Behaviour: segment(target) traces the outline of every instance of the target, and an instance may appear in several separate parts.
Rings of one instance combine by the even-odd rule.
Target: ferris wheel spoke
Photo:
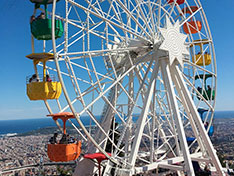
[[[148,21],[145,15],[145,14],[140,6],[140,4],[139,0],[136,0],[136,5],[138,9],[139,10],[142,17],[143,22],[144,22],[147,27],[147,28],[149,31],[151,35],[151,37],[154,37],[154,34],[150,26],[149,25]]]
[[[161,24],[160,19],[161,21],[161,13],[162,3],[161,5],[159,1],[152,2],[148,1],[150,2],[147,4],[151,4],[153,5],[150,10],[151,12],[152,10],[152,16],[149,18],[152,18],[153,22],[154,23],[151,23],[155,25],[153,27],[155,32],[159,32],[156,30],[158,30],[158,26],[159,28]],[[156,16],[156,12],[158,12],[158,13]],[[153,20],[153,18],[154,18],[156,19]],[[148,15],[150,15],[149,13]]]
[[[121,25],[127,25],[123,23],[123,19],[121,15],[122,13],[120,9],[121,9],[119,5],[116,1],[112,1],[113,3],[112,4],[112,8],[116,17],[118,18],[117,21],[118,19],[121,23]],[[110,3],[110,0],[107,1]],[[114,4],[115,2],[115,6]]]
[[[113,87],[122,79],[132,70],[136,67],[134,66],[132,66],[132,67],[120,76],[113,82],[111,86],[108,87],[105,91],[101,92],[97,98],[92,101],[94,102],[92,102],[88,105],[79,113],[78,113],[80,117],[88,108],[89,108],[98,100]]]
[[[144,92],[145,90],[144,91],[146,84],[145,86],[145,82],[146,80],[152,65],[153,65],[153,61],[152,59],[144,75],[144,76],[143,78],[139,71],[141,70],[137,69],[134,69],[136,75],[138,79],[139,85],[140,85],[138,91],[136,92],[138,92],[136,96],[136,97],[140,97],[138,96],[143,93],[141,93],[143,89]]]
[[[73,67],[72,67],[69,59],[65,59],[65,64],[67,68],[69,76],[71,80],[74,90],[76,94],[76,96],[78,96],[78,92],[80,92],[79,89],[79,88],[76,77],[74,73]]]
[[[158,0],[158,15],[157,28],[161,27],[161,19],[162,17],[161,12],[162,6],[162,2],[161,1],[163,0]]]
[[[116,1],[116,5],[118,5],[123,11],[121,12],[125,14],[126,14],[127,18],[126,24],[130,27],[131,25],[131,18],[134,22],[134,19],[133,18],[135,18],[132,14],[134,14],[134,10],[136,5],[136,3],[135,3],[131,0],[127,1],[129,2],[125,1],[122,3],[118,1]],[[136,29],[138,29],[139,25],[135,25],[138,27],[135,27],[135,32],[136,31],[137,31]],[[139,14],[137,10],[135,13],[135,15],[138,14]],[[126,8],[124,9],[123,9],[123,5]],[[140,19],[138,18],[139,16],[137,15],[137,19]],[[133,17],[132,19],[132,15]]]
[[[69,40],[75,37],[81,33],[82,31],[81,29],[80,31],[74,34],[70,37],[67,39]],[[65,41],[62,42],[56,46],[56,49],[65,44]],[[52,49],[48,51],[50,52],[48,53],[50,53],[54,50]],[[64,50],[60,50],[60,51],[57,52],[59,53],[63,51]],[[77,39],[77,41],[78,41],[78,40]]]
[[[143,13],[145,16],[146,21],[149,23],[149,26],[151,30],[153,33],[156,32],[154,26],[153,28],[154,24],[154,21],[151,21],[153,16],[151,18],[151,13],[152,15],[154,14],[150,12],[152,12],[152,9],[149,8],[153,8],[152,7],[149,1],[146,2],[141,2],[142,9]]]
[[[131,110],[129,111],[128,115],[130,118],[133,114],[131,113],[133,113],[133,109],[136,107],[140,108],[140,106],[139,106],[135,103],[133,102],[137,102],[140,94],[141,94],[141,91],[144,85],[144,81],[147,77],[148,71],[144,76],[143,80],[140,80],[142,81],[138,83],[140,83],[139,88],[137,92],[138,92],[136,96],[135,101],[133,100],[132,96],[128,94],[125,88],[125,86],[124,88],[121,84],[121,88],[122,87],[124,91],[127,95],[131,103],[133,103],[132,106]],[[136,69],[134,69],[134,70],[137,75]]]
[[[118,21],[121,21],[121,17],[119,16],[120,12],[119,14],[113,4],[115,1],[112,1],[108,0],[108,1],[110,5],[109,11],[108,14],[110,14],[111,9],[112,9],[114,13],[117,18]]]
[[[198,33],[201,39],[202,38],[207,39],[208,38],[207,34],[202,31],[199,31]],[[197,26],[196,24],[196,28],[199,28]]]
[[[85,51],[77,52],[61,53],[58,55],[62,57],[63,56],[69,56],[72,58],[70,59],[75,59],[79,56],[76,55],[88,55],[95,56],[95,54],[101,53],[99,54],[107,53],[111,53],[109,54],[113,53],[114,54],[118,52],[119,54],[123,54],[127,52],[127,51],[131,51],[139,48],[137,47],[128,47],[124,48],[111,49],[97,50]],[[148,46],[143,46],[140,48],[146,48],[146,49],[150,47]],[[73,58],[73,57],[70,56],[74,56],[75,55],[77,56]]]
[[[103,135],[105,136],[106,140],[112,141],[113,142],[111,142],[114,147],[119,150],[120,150],[114,142],[112,140],[109,136],[108,132],[107,134],[106,131],[101,127],[101,123],[100,125],[98,121],[93,114],[88,110],[87,111],[87,112],[90,117],[94,122],[97,126]],[[104,141],[99,141],[101,142],[97,145],[100,147],[102,147]]]
[[[129,17],[129,21],[131,17],[136,24],[137,24],[136,27],[139,26],[142,30],[143,26],[141,27],[140,25],[142,24],[139,24],[137,19],[138,19],[139,19],[139,15],[138,18],[136,19],[127,8],[127,7],[123,10],[126,10],[125,14],[126,13],[130,18]],[[151,36],[153,34],[151,29],[148,25],[148,22],[144,19],[142,19],[145,25],[146,24],[148,26],[148,30],[151,30]],[[130,29],[131,29],[131,25],[130,27],[129,23],[126,23],[129,25],[125,26]],[[142,33],[145,33],[146,32],[145,27]],[[137,29],[138,28],[135,28],[135,32],[138,32]],[[140,10],[142,9],[138,7],[139,11]],[[121,24],[125,25],[123,22]]]
[[[216,74],[214,74],[214,72],[209,70],[204,67],[198,65],[190,61],[186,60],[184,60],[185,63],[189,63],[189,65],[194,66],[192,67],[196,68],[196,70],[205,72],[205,73],[214,75],[216,78]]]
[[[91,83],[83,79],[79,78],[76,79],[82,82],[87,84],[91,84]],[[57,72],[57,70],[51,67],[47,66],[46,65],[46,69],[51,70],[55,72]],[[65,72],[61,71],[61,74],[65,76],[69,76],[69,74]],[[37,65],[42,66],[44,66],[40,63]]]
[[[97,74],[96,67],[95,68],[94,63],[92,58],[89,54],[89,59],[91,63],[93,72],[94,72],[96,80],[97,80],[98,86],[101,92],[103,92],[102,87],[100,83],[100,82],[99,78]]]
[[[147,135],[150,134],[151,131],[151,125],[150,125],[151,124],[151,120],[152,120],[152,115],[148,117],[148,119],[146,120],[145,127],[148,131],[145,132],[145,136],[147,136],[149,138],[152,137],[150,135]],[[152,106],[150,108],[152,112]],[[153,112],[150,113],[153,114]],[[153,103],[153,102],[152,102]],[[144,133],[143,133],[144,134]],[[148,134],[147,133],[148,133]]]
[[[205,34],[209,34],[209,27],[208,27],[205,25],[204,24]],[[204,15],[201,15],[201,19],[203,23],[206,23],[207,22],[205,17],[202,16]],[[209,39],[209,35],[206,35],[205,38],[208,39]],[[200,10],[200,14],[202,14],[202,10],[201,12]],[[211,40],[210,42],[212,42]]]
[[[181,10],[181,9],[178,5],[177,7],[175,3],[173,3],[168,10],[169,12],[169,16],[172,16],[173,14],[176,15],[175,20],[179,17],[180,17],[180,12],[182,15]]]
[[[165,133],[161,128],[159,134],[160,134],[160,138],[163,142],[164,143],[160,146],[158,146],[158,150],[166,150],[162,153],[165,153],[165,155],[168,155],[169,153],[173,155],[173,157],[176,157],[177,156],[176,152],[174,148],[176,147],[175,143],[174,146],[170,144],[170,142],[171,138],[167,136],[166,135]],[[165,156],[162,156],[163,159]]]
[[[117,37],[121,39],[123,42],[125,39],[125,37],[120,35],[121,34],[117,31],[119,30],[116,30],[112,24],[108,23],[106,24],[113,30],[115,34],[112,34],[113,37]],[[117,44],[119,44],[114,42],[114,41],[111,41],[112,43]],[[111,35],[110,33],[109,35]]]
[[[69,118],[68,121],[79,134],[85,141],[89,141],[88,140],[82,133],[75,125]]]
[[[191,19],[203,8],[201,7],[200,7],[188,17],[183,20],[180,24],[179,27],[181,27],[187,22],[189,22],[187,21]],[[189,7],[189,6],[188,5],[188,7]]]
[[[82,97],[90,92],[92,92],[92,90],[89,90],[89,87],[87,90],[82,93],[81,92],[79,97],[78,95],[72,102],[73,105],[78,99],[82,98]],[[93,85],[90,86],[90,88],[93,87],[94,89],[93,90],[97,89],[94,87],[97,83],[89,83]],[[62,111],[65,111],[68,107],[67,105]],[[80,80],[79,78],[75,78],[75,79]]]
[[[84,98],[83,100],[83,96],[81,96],[82,93],[79,85],[77,81],[76,76],[74,72],[73,68],[69,59],[67,59],[69,63],[69,65],[71,69],[73,79],[70,80],[74,80],[75,84],[74,86],[76,86],[76,89],[74,89],[76,93],[77,96],[80,96],[79,101],[80,99],[80,101],[84,108],[86,106],[85,103]],[[73,81],[72,82],[74,85]],[[91,82],[92,84],[92,81]]]
[[[64,112],[69,109],[69,105],[67,105],[63,107],[62,106],[60,112]],[[71,101],[71,103],[72,105],[75,100],[76,102],[76,97],[75,99]]]
[[[164,131],[159,122],[157,120],[156,123],[159,128],[158,131],[159,129],[159,134],[158,138],[160,135],[160,137],[163,142],[164,143],[160,144],[161,145],[157,147],[157,150],[159,150],[163,147],[167,147],[169,150],[170,148],[170,150],[175,157],[176,155],[173,150],[170,144],[169,143],[170,137],[171,139],[174,135],[171,136],[169,135],[166,136]],[[158,146],[158,143],[157,144]]]
[[[70,6],[73,7],[74,10],[77,18],[78,18],[79,21],[76,20],[76,21],[81,23],[82,26],[84,26],[83,22],[82,24],[82,20],[78,12],[77,8],[73,5]],[[66,3],[67,3],[67,2],[66,1]]]
[[[102,98],[107,105],[111,108],[114,113],[116,113],[117,116],[125,126],[125,122],[126,123],[121,115],[113,105],[111,101],[110,103],[110,99],[109,101],[108,98],[105,96],[102,97]],[[100,92],[98,91],[96,92],[100,94]]]
[[[104,12],[101,7],[99,2],[97,1],[93,4],[92,5],[90,1],[85,1],[89,4],[89,8],[95,9],[93,10],[95,11],[101,15],[104,16]],[[95,7],[96,4],[97,7]]]
[[[142,89],[143,87],[143,85],[147,85],[147,82],[149,82],[149,78],[147,77],[151,71],[152,74],[152,70],[153,60],[151,60],[148,66],[148,64],[142,64],[141,67],[139,67],[136,71],[135,69],[135,73],[138,79],[138,81],[141,86]],[[147,69],[146,72],[143,68],[143,66],[146,66]],[[142,76],[141,71],[143,72],[144,76],[144,77]]]
[[[147,4],[148,6],[149,12],[148,17],[151,21],[151,24],[153,32],[155,33],[156,32],[154,18],[153,20],[154,15],[153,17],[152,7],[150,2],[149,0]],[[154,35],[156,34],[152,34]],[[146,12],[146,14],[147,14],[147,13]]]
[[[112,20],[110,20],[104,17],[97,13],[92,11],[81,5],[70,0],[68,0],[70,3],[78,7],[83,10],[92,14],[106,22],[107,22],[117,27],[123,31],[131,34],[139,38],[140,38],[145,41],[147,41],[149,40],[144,38],[144,37],[137,34],[136,31],[132,31],[129,29],[124,28],[124,26],[122,26],[119,24],[118,24]]]
[[[93,30],[105,22],[103,21],[101,21],[99,22],[95,25],[93,25],[93,26],[90,30],[89,28],[89,32],[103,39],[105,39],[105,36],[99,35],[102,33],[104,32],[96,31]],[[68,21],[70,24],[79,28],[84,31],[84,30],[88,30],[85,28],[86,27],[82,25],[81,27],[80,25],[70,22],[72,21]],[[111,25],[112,30],[114,30],[118,37],[122,38],[123,40],[123,37],[119,35],[119,34],[115,28],[110,24],[109,23],[107,24]],[[99,34],[97,33],[101,33]]]
[[[68,23],[80,29],[81,29],[81,30],[72,36],[71,37],[70,36],[68,40],[70,40],[74,38],[75,37],[83,31],[87,30],[87,28],[74,23],[68,20]],[[104,22],[99,22],[101,23],[97,23],[99,24],[90,29],[89,30],[90,33],[102,39],[106,39],[105,36],[103,36],[92,30],[96,28]],[[83,35],[79,37],[69,44],[67,47],[69,47],[75,43],[76,42],[82,39],[83,36],[84,38],[85,34],[83,34]],[[66,43],[64,42],[66,41],[63,42],[56,46],[58,47],[55,48],[58,48]],[[64,49],[60,49],[62,50],[58,51],[58,53],[62,53],[60,52],[64,51]],[[50,53],[52,51],[51,49]]]
[[[97,71],[96,70],[96,74],[99,76],[101,76],[101,77],[100,81],[104,80],[104,79],[108,81],[112,81],[115,80],[111,77],[112,75],[108,73],[105,74],[105,75]],[[71,62],[71,64],[82,69],[84,71],[88,71],[86,72],[90,74],[89,75],[95,71],[89,68],[88,69],[88,65],[84,66],[81,65],[74,62]],[[90,84],[95,85],[94,83],[90,82]],[[91,79],[91,76],[90,77]]]
[[[130,101],[129,103],[131,103],[131,104],[135,102],[132,96],[131,95],[130,96],[128,92],[123,85],[119,82],[118,84],[127,97]]]
[[[96,30],[94,30],[103,24],[104,22],[102,21],[95,23],[90,27],[89,28],[85,26],[81,23],[81,25],[75,23],[70,21],[71,20],[68,20],[69,24],[73,25],[73,26],[78,28],[82,30],[79,32],[87,31],[89,31],[85,34],[82,35],[87,35],[89,33],[90,33],[102,39],[105,39],[105,36],[102,34],[104,33]],[[90,19],[92,19],[91,17]]]

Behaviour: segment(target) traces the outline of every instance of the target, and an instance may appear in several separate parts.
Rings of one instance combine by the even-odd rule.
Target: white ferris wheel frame
[[[178,172],[183,171],[191,175],[195,175],[192,166],[192,160],[210,163],[209,162],[211,158],[218,173],[223,175],[222,168],[219,162],[206,130],[193,102],[191,95],[191,90],[189,91],[186,84],[190,83],[188,80],[185,84],[186,77],[181,73],[181,69],[175,64],[171,65],[166,62],[163,59],[158,61],[156,59],[154,65],[155,69],[150,70],[152,75],[148,87],[144,104],[140,117],[141,117],[137,124],[138,127],[131,151],[129,164],[134,167],[138,155],[138,151],[141,141],[148,111],[154,94],[155,80],[157,76],[158,69],[161,68],[163,82],[167,85],[166,89],[169,95],[170,101],[173,106],[171,108],[177,118],[174,119],[177,127],[179,140],[182,141],[181,146],[184,157],[175,157],[170,165],[168,160],[163,160],[159,162],[153,162],[142,167],[137,167],[127,168],[130,170],[130,174],[135,174],[145,172],[145,168],[149,171],[160,167],[178,171]],[[139,48],[137,47],[119,48],[95,50],[96,51],[85,51],[61,54],[57,50],[55,35],[55,18],[60,18],[55,14],[56,8],[56,0],[53,1],[52,20],[52,38],[53,52],[55,56],[56,72],[58,73],[58,77],[62,85],[63,92],[67,102],[68,106],[59,109],[63,111],[69,108],[75,116],[83,132],[83,133],[72,123],[73,126],[85,140],[90,142],[110,160],[109,165],[113,165],[113,163],[117,165],[121,163],[117,160],[109,156],[105,150],[95,140],[80,119],[80,115],[88,110],[96,101],[92,102],[79,113],[76,110],[73,106],[74,100],[71,100],[62,76],[67,74],[60,70],[60,66],[59,64],[61,56],[79,55],[86,54],[90,56],[97,56],[105,52],[126,52]],[[190,154],[185,136],[182,122],[180,116],[180,111],[177,105],[178,97],[175,93],[174,87],[175,87],[180,98],[182,97],[181,101],[190,120],[190,124],[193,128],[198,144],[204,146],[200,148],[208,153],[210,159],[200,157],[201,153],[194,154]],[[202,13],[203,20],[203,24],[208,24],[204,26],[211,42],[209,47],[212,53],[213,61],[212,72],[187,60],[184,62],[188,62],[192,66],[205,72],[213,74],[216,78],[216,63],[214,48],[212,43],[212,39],[208,23],[206,17],[199,0],[197,2],[200,7],[196,12],[186,19],[179,25],[181,26],[193,17],[197,13]],[[126,28],[126,26],[122,26],[87,8],[71,0],[65,1],[72,4],[89,13],[92,13],[101,19],[143,40],[147,40],[144,37]],[[103,96],[115,86],[123,77],[132,73],[136,66],[132,65],[132,67],[120,77],[113,81],[112,87],[107,88],[104,92],[100,92],[99,99]],[[120,0],[116,0],[134,21],[138,24],[142,31],[150,37],[150,36],[144,27],[140,25],[131,13]],[[215,100],[210,103],[204,98],[201,99],[209,106],[212,113],[214,111]],[[185,161],[185,168],[178,166],[172,165],[172,163]],[[104,75],[94,70],[95,75],[100,75],[109,79],[111,79],[108,75]],[[143,15],[142,19],[146,21],[146,26],[153,35],[153,32]],[[44,101],[50,114],[52,113],[51,109],[47,101]],[[101,129],[106,138],[110,139],[109,134],[102,130]],[[212,89],[216,90],[216,80],[214,80]],[[130,101],[134,101],[130,96],[130,92],[127,96]],[[172,13],[174,7],[179,8],[174,2],[171,13]],[[98,35],[95,31],[90,29],[90,33]],[[201,94],[194,88],[195,94]],[[111,107],[111,102],[107,99],[106,100]],[[154,148],[153,144],[150,146],[152,151]],[[151,160],[152,160],[153,155],[151,152],[150,156]],[[191,34],[189,40],[193,40],[192,35]],[[75,59],[79,59],[79,56],[72,58]],[[212,122],[213,113],[210,117]],[[139,8],[139,13],[144,14],[140,10]],[[154,125],[158,124],[153,120]],[[152,66],[152,62],[147,66]],[[65,20],[69,21],[67,16]],[[147,46],[143,46],[142,48],[147,48]],[[90,113],[91,118],[94,116]],[[198,128],[200,132],[199,132],[195,129]],[[137,4],[141,2],[137,0]],[[122,119],[122,123],[126,122]],[[120,149],[118,145],[115,147]],[[120,39],[123,36],[119,35]],[[60,106],[59,101],[57,106]],[[112,107],[113,111],[116,108]],[[203,147],[208,147],[207,150]],[[191,87],[195,85],[190,84]],[[65,25],[65,31],[67,26]],[[116,110],[115,113],[119,113]],[[69,23],[72,24],[71,20]],[[144,78],[142,82],[146,79]]]

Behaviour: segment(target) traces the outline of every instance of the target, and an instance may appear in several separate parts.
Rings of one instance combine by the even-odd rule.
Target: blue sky
[[[7,119],[36,118],[46,117],[47,112],[43,102],[39,101],[30,102],[26,95],[26,76],[27,76],[33,73],[33,66],[31,61],[25,58],[26,55],[31,53],[29,19],[33,11],[33,4],[26,0],[0,0],[0,19],[1,23],[0,28],[0,36],[1,34],[0,45],[1,58],[0,77],[1,82],[0,91],[0,120]],[[234,110],[234,15],[233,10],[234,4],[234,0],[202,0],[203,7],[206,13],[211,30],[215,46],[217,62],[218,78],[216,109],[217,111],[228,110]]]

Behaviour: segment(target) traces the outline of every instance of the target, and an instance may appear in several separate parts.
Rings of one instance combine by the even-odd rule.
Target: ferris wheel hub
[[[183,59],[184,55],[189,55],[189,51],[187,50],[187,46],[185,45],[185,41],[187,37],[187,35],[180,33],[180,30],[179,21],[176,21],[176,22],[173,26],[168,17],[166,17],[166,28],[159,28],[160,31],[164,39],[159,49],[167,51],[169,55],[169,61],[171,65],[173,63],[175,59],[178,61],[181,66],[183,66]]]

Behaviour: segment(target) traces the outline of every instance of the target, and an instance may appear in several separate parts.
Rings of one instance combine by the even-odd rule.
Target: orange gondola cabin
[[[185,0],[168,0],[169,5],[170,4],[175,2],[179,5],[183,4]]]
[[[198,20],[194,21],[193,22],[193,17],[191,17],[191,20],[187,22],[183,25],[183,29],[186,34],[191,34],[189,33],[193,34],[198,33],[200,30],[201,32],[202,26],[202,22]],[[197,11],[198,9],[198,7],[196,6],[189,6],[191,7],[187,7],[183,9],[182,10],[183,14],[187,14],[191,15]]]
[[[81,141],[76,141],[75,143],[61,144],[60,143],[50,144],[47,145],[47,153],[50,160],[56,162],[66,162],[75,160],[80,156],[81,150]],[[53,120],[56,120],[61,119],[63,122],[63,134],[66,134],[66,121],[71,118],[74,118],[74,116],[72,113],[68,112],[63,112],[59,113],[47,115],[53,117]]]

